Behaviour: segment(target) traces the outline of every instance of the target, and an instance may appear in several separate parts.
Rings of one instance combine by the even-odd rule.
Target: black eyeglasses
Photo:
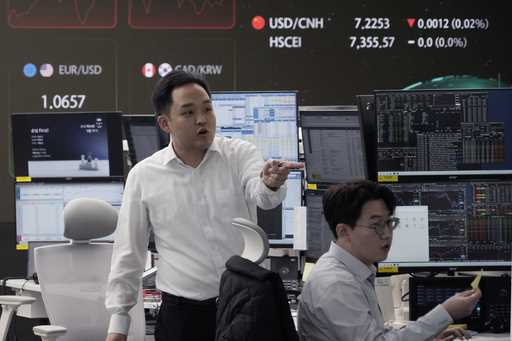
[[[359,226],[369,228],[375,230],[375,231],[379,236],[383,236],[386,227],[387,227],[392,231],[397,228],[401,220],[397,217],[391,217],[389,219],[373,223],[370,225],[361,225],[359,224],[355,226]]]

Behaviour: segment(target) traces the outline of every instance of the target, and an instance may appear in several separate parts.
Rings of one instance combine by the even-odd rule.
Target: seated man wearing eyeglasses
[[[324,214],[335,239],[331,244],[329,251],[320,257],[310,274],[300,297],[298,317],[298,327],[300,340],[315,341],[401,340],[405,341],[426,340],[451,340],[457,337],[464,337],[464,332],[460,329],[445,329],[453,320],[465,317],[471,313],[481,295],[478,289],[456,294],[416,321],[399,330],[389,330],[385,328],[383,318],[378,305],[374,284],[376,270],[373,264],[386,259],[392,243],[393,231],[399,224],[399,219],[393,216],[396,205],[396,200],[391,190],[384,186],[365,180],[332,187],[325,193],[323,200]]]

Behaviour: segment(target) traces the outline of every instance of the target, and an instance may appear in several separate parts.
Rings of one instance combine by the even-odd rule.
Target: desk
[[[474,341],[512,341],[510,333],[501,333],[497,334],[489,333],[480,333],[475,335],[469,340]],[[295,327],[297,330],[297,310],[291,309],[291,313],[293,321],[294,321]]]
[[[11,279],[6,281],[6,286],[12,288],[15,292],[16,295],[30,296],[36,298],[35,302],[31,304],[21,305],[17,311],[17,315],[23,317],[36,319],[37,318],[47,318],[46,312],[42,298],[39,284],[36,284],[33,280],[17,279]]]
[[[511,339],[510,333],[495,334],[487,333],[482,333],[474,336],[469,340],[476,341],[510,341]]]
[[[11,279],[6,281],[6,286],[12,288],[17,295],[21,295],[35,297],[36,301],[32,304],[28,305],[23,305],[18,308],[17,315],[28,318],[47,318],[47,315],[41,295],[39,284],[36,284],[33,280],[17,279]],[[512,341],[510,334],[500,334],[482,333],[473,336],[472,341]],[[296,309],[291,311],[294,322],[296,326],[297,313]],[[146,340],[152,340],[151,336],[146,336]],[[149,308],[145,303],[145,309]]]

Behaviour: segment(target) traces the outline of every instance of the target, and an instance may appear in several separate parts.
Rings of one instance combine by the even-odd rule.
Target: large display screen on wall
[[[4,112],[50,111],[118,110],[129,113],[151,112],[150,93],[156,80],[171,70],[184,70],[203,74],[215,90],[271,91],[293,89],[299,90],[301,105],[355,104],[354,95],[369,93],[376,89],[401,89],[407,87],[494,87],[512,85],[511,48],[508,39],[507,2],[495,0],[443,1],[439,0],[419,1],[391,0],[348,1],[326,0],[314,3],[310,1],[236,0],[214,1],[180,0],[109,0],[95,1],[5,0],[0,9],[0,40],[10,47],[0,56],[3,81],[1,86],[8,97],[4,107]]]
[[[4,47],[0,56],[0,109],[4,114],[0,130],[6,144],[8,140],[7,123],[9,114],[15,112],[98,111],[121,111],[127,113],[153,113],[150,95],[156,81],[171,70],[184,70],[202,73],[215,91],[274,91],[294,89],[299,91],[299,105],[338,105],[355,104],[355,94],[371,94],[375,89],[490,87],[510,86],[512,79],[510,32],[507,1],[457,0],[452,1],[436,0],[411,1],[401,0],[326,0],[314,2],[303,0],[204,0],[103,0],[99,1],[81,0],[3,0],[0,9],[0,39]],[[11,221],[14,214],[14,203],[7,198],[0,201],[0,220]],[[0,172],[3,183],[9,183],[9,169],[5,167]],[[0,159],[8,160],[8,147],[0,148]]]

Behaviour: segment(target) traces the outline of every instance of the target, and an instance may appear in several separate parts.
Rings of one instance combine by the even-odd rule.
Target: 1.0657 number
[[[55,110],[64,109],[81,109],[84,104],[86,99],[86,95],[51,95],[49,96],[45,94],[41,96],[43,109]]]

